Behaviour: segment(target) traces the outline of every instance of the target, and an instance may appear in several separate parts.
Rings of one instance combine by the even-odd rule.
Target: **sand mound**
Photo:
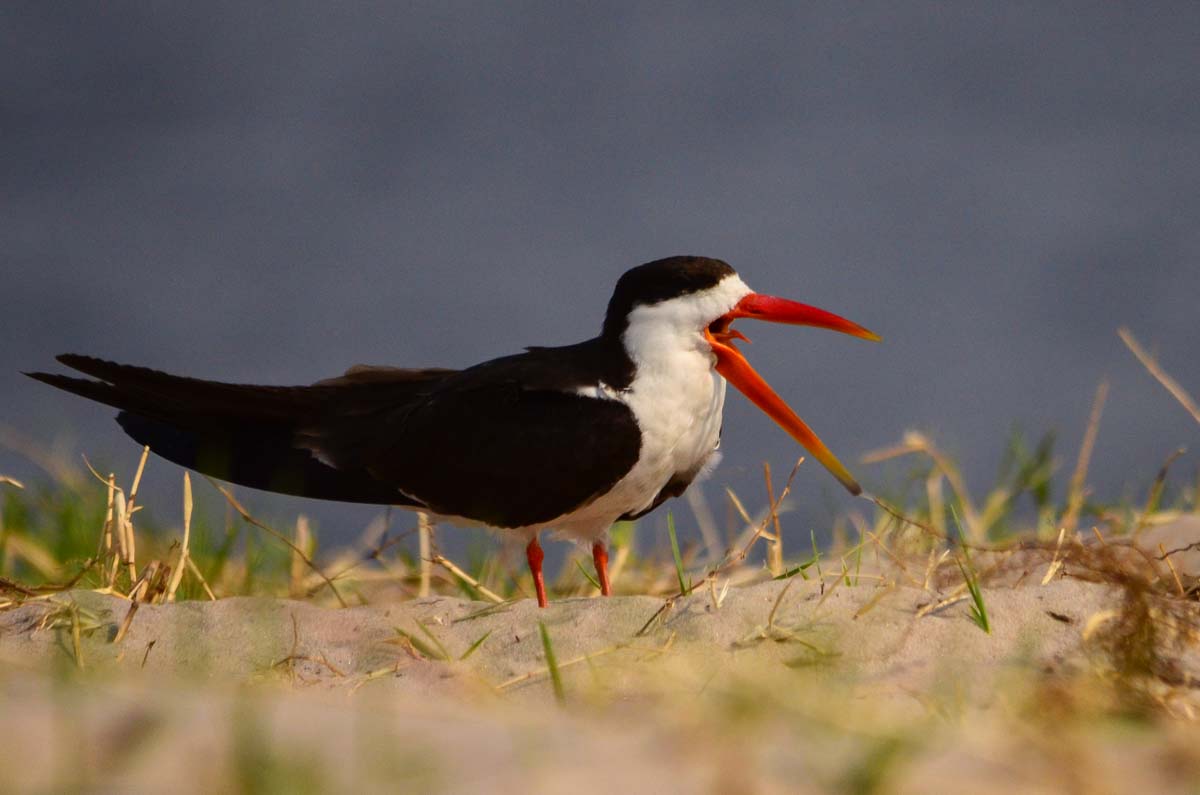
[[[396,692],[456,694],[479,685],[502,688],[522,697],[549,697],[544,649],[537,625],[544,624],[565,677],[590,675],[571,661],[585,656],[609,669],[623,669],[620,660],[654,655],[659,665],[681,660],[706,677],[772,663],[826,662],[868,678],[880,689],[923,688],[945,665],[992,666],[1020,660],[1032,665],[1060,662],[1082,651],[1082,630],[1089,619],[1115,607],[1120,600],[1111,587],[1078,581],[1054,581],[1043,587],[988,589],[985,594],[993,631],[986,635],[968,619],[966,599],[920,615],[936,602],[929,593],[912,588],[881,589],[789,579],[729,590],[718,609],[710,592],[692,594],[665,610],[662,598],[563,599],[540,611],[531,599],[499,606],[442,596],[391,605],[330,609],[290,600],[246,598],[140,606],[124,638],[113,643],[130,604],[125,599],[86,591],[72,592],[0,613],[0,661],[35,669],[73,658],[72,613],[77,612],[84,669],[209,677],[248,681],[283,672],[304,686],[385,688]],[[477,643],[467,660],[458,660]]]
[[[917,588],[795,578],[691,595],[669,604],[654,596],[561,600],[540,611],[531,600],[495,605],[443,597],[338,610],[287,600],[247,598],[141,606],[118,642],[129,602],[87,590],[65,593],[0,612],[0,730],[9,738],[0,749],[0,763],[15,790],[90,789],[209,791],[285,781],[289,791],[337,789],[457,792],[482,791],[869,791],[886,778],[888,791],[998,791],[1037,785],[1054,791],[1134,788],[1170,791],[1200,776],[1200,745],[1194,724],[1168,722],[1145,736],[1112,736],[1078,717],[1112,714],[1112,682],[1138,681],[1143,698],[1172,699],[1178,715],[1194,714],[1200,661],[1190,626],[1198,624],[1195,600],[1176,599],[1167,607],[1126,587],[1061,575],[1040,585],[1048,561],[1033,557],[1012,584],[984,587],[992,632],[986,634],[969,618],[969,600]],[[541,634],[544,625],[561,683],[556,687]],[[1124,654],[1132,636],[1143,657]],[[1150,637],[1136,634],[1149,624],[1160,628]]]

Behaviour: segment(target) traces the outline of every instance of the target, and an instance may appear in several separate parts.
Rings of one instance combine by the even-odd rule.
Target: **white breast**
[[[627,402],[633,411],[642,434],[639,462],[626,478],[644,489],[645,499],[628,510],[635,512],[645,509],[661,489],[675,476],[694,475],[715,451],[719,440],[725,392],[725,381],[713,371],[709,357],[696,356],[685,364],[681,360],[670,373],[660,371],[635,381]]]
[[[599,538],[618,517],[647,509],[668,481],[677,476],[693,476],[709,462],[719,443],[726,383],[714,370],[716,359],[702,333],[707,324],[729,310],[750,290],[737,276],[730,276],[711,289],[648,306],[637,307],[630,315],[623,342],[636,367],[635,379],[626,390],[617,391],[600,384],[587,396],[625,402],[633,412],[642,435],[638,462],[610,491],[583,508],[548,524],[566,535],[584,540]]]

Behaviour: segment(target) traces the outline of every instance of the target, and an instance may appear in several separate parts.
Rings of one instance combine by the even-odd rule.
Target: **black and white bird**
[[[524,540],[540,606],[546,605],[539,534],[548,529],[591,546],[602,593],[609,595],[606,537],[613,522],[640,517],[683,492],[712,459],[720,438],[727,381],[735,386],[820,461],[854,495],[862,491],[852,476],[811,430],[751,367],[734,345],[743,336],[730,325],[741,318],[826,328],[871,340],[880,338],[861,326],[815,307],[753,292],[727,263],[715,259],[680,255],[631,268],[617,281],[599,336],[574,345],[535,348],[460,370],[354,366],[343,375],[306,386],[241,385],[201,380],[75,354],[60,355],[57,361],[92,378],[29,372],[37,380],[119,409],[116,421],[134,439],[170,461],[248,487],[320,499],[392,505],[428,512],[454,523],[483,524]]]

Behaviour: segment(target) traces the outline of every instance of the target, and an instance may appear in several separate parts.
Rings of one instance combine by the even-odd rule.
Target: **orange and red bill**
[[[787,324],[813,326],[837,331],[872,341],[880,341],[879,336],[857,324],[819,308],[782,298],[752,293],[743,298],[732,310],[710,325],[705,334],[717,358],[716,371],[746,396],[786,431],[829,471],[854,495],[861,494],[862,488],[845,467],[812,430],[783,400],[751,366],[733,344],[733,339],[747,339],[729,325],[738,318],[749,318]]]

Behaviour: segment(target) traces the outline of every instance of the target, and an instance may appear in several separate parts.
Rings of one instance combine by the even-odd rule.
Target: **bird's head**
[[[605,336],[620,337],[634,359],[652,358],[655,351],[669,354],[672,349],[697,349],[712,353],[714,369],[798,441],[853,494],[862,493],[859,484],[819,438],[750,365],[736,346],[736,340],[749,340],[731,325],[742,318],[830,329],[877,342],[881,338],[865,328],[830,312],[791,300],[752,292],[727,263],[710,258],[682,256],[654,261],[627,271],[619,280],[609,304],[603,331]]]

